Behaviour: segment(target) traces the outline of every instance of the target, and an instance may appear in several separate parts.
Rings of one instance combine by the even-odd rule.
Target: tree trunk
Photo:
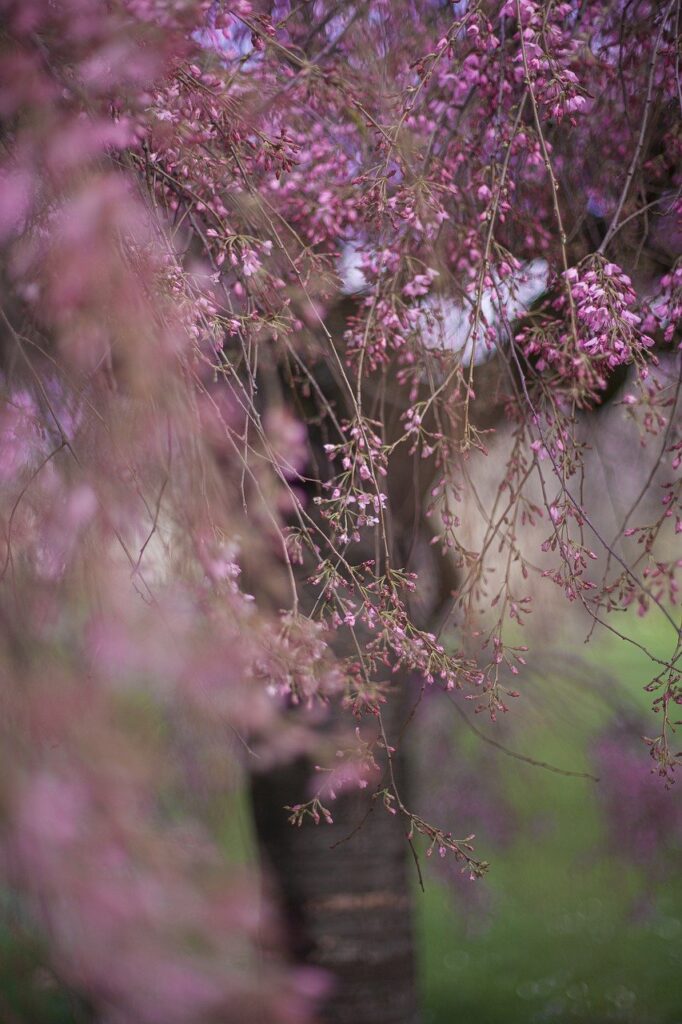
[[[332,988],[320,1015],[324,1024],[414,1024],[418,1021],[413,916],[413,864],[407,840],[405,819],[387,812],[380,798],[372,801],[372,790],[359,790],[341,795],[332,803],[333,825],[305,823],[300,829],[289,824],[284,806],[305,798],[311,775],[310,765],[302,762],[253,777],[252,788],[255,823],[265,869],[274,886],[288,933],[290,950],[296,961],[325,968],[332,976]],[[394,691],[382,714],[390,743],[403,721],[400,694]],[[402,776],[399,750],[394,757],[394,769]]]

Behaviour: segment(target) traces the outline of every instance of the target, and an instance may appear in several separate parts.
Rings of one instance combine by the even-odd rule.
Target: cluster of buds
[[[562,276],[562,291],[539,309],[529,314],[515,340],[526,357],[533,358],[537,371],[549,371],[551,382],[580,404],[588,404],[597,398],[599,390],[605,386],[608,373],[620,366],[635,363],[642,368],[642,374],[646,377],[645,352],[654,344],[653,339],[641,330],[642,319],[633,309],[637,299],[630,278],[617,266],[595,253],[577,267],[569,268]]]
[[[576,59],[576,42],[566,23],[567,16],[572,15],[572,4],[560,3],[553,6],[549,17],[546,5],[533,0],[507,0],[501,12],[518,20],[523,45],[515,59],[518,77],[526,77],[526,72],[531,79],[536,100],[553,118],[560,120],[565,116],[580,111],[586,106],[587,98],[580,86],[578,78],[568,65]]]
[[[272,696],[282,696],[287,698],[295,705],[301,704],[309,708],[318,699],[327,699],[343,687],[343,679],[340,670],[333,662],[324,636],[325,628],[323,624],[312,620],[304,616],[287,613],[282,617],[280,631],[260,662],[259,673],[266,682],[268,693]]]
[[[377,527],[380,523],[383,511],[386,507],[387,497],[379,488],[379,480],[387,475],[387,451],[380,437],[374,430],[370,421],[363,419],[352,424],[347,431],[347,441],[338,445],[328,444],[323,446],[330,460],[340,460],[342,472],[324,485],[329,497],[315,497],[315,502],[320,508],[321,514],[331,525],[341,543],[360,542],[360,529]]]
[[[660,293],[656,301],[652,302],[650,316],[646,323],[647,328],[662,330],[665,343],[671,343],[676,335],[682,328],[682,259],[680,259],[672,269],[662,277],[660,284]]]

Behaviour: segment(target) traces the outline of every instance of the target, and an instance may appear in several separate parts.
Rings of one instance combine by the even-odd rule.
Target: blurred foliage
[[[29,915],[13,893],[0,893],[0,1024],[91,1024],[94,1014],[80,996],[63,985],[58,976],[58,967],[49,964],[47,949],[32,930]],[[255,855],[254,840],[248,800],[244,791],[235,790],[226,797],[215,794],[202,795],[203,817],[215,835],[220,849],[227,863],[236,867],[253,862]]]
[[[427,867],[425,894],[417,893],[425,1024],[447,1024],[458,1019],[478,1024],[540,1024],[558,1022],[633,1024],[682,1024],[682,874],[669,871],[662,875],[651,862],[636,863],[613,850],[599,800],[599,783],[553,774],[493,752],[505,789],[502,806],[515,814],[514,838],[495,851],[495,839],[480,828],[476,840],[493,864],[486,879],[449,886]],[[651,717],[641,684],[650,677],[646,656],[602,637],[585,649],[584,661],[575,661],[576,644],[568,638],[551,653],[551,673],[536,666],[528,681],[528,708],[515,704],[510,734],[503,733],[505,742],[518,750],[574,770],[595,770],[589,755],[591,743],[622,708]],[[88,1020],[87,1007],[59,985],[13,899],[6,895],[1,905],[0,954],[0,1020],[5,1024],[79,1024]],[[254,858],[254,846],[248,804],[244,795],[223,802],[213,793],[206,810],[227,859],[237,865]],[[457,734],[457,757],[471,771],[491,749],[460,728]],[[630,635],[645,634],[651,648],[663,650],[670,640],[666,632],[656,636],[653,624],[626,619]],[[492,737],[501,735],[478,718],[476,724]],[[681,799],[673,787],[667,794],[671,802]],[[645,765],[649,759],[643,743],[640,752]]]

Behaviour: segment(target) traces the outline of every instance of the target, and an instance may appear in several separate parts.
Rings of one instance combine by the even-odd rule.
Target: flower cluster
[[[324,445],[328,459],[341,461],[342,472],[323,485],[329,497],[316,497],[315,502],[320,509],[322,515],[330,524],[342,544],[360,541],[360,529],[373,528],[380,524],[382,512],[386,507],[387,497],[380,489],[380,481],[387,476],[386,448],[369,420],[359,420],[347,428],[348,439],[345,443]]]
[[[671,343],[682,330],[682,260],[678,260],[672,269],[661,277],[660,284],[657,296],[651,303],[650,317],[647,321],[647,328],[651,324],[650,330],[661,330],[666,343]]]
[[[557,283],[558,294],[524,319],[514,341],[541,374],[546,371],[553,384],[583,404],[596,399],[600,389],[605,387],[609,374],[619,366],[634,363],[643,368],[647,349],[654,345],[653,339],[642,331],[642,317],[633,310],[638,300],[630,278],[619,266],[598,255],[588,257],[580,266],[568,268]]]
[[[287,613],[282,618],[279,633],[273,637],[273,642],[267,656],[258,665],[258,675],[263,679],[269,694],[288,697],[294,705],[302,704],[309,707],[318,699],[329,699],[341,690],[343,682],[341,670],[333,661],[324,635],[325,631],[322,623],[313,621],[306,617]]]
[[[502,9],[503,14],[518,20],[521,39],[519,52],[515,59],[519,78],[528,78],[532,85],[536,101],[544,107],[553,118],[560,120],[565,116],[582,110],[587,102],[584,90],[580,87],[578,77],[569,65],[576,64],[579,41],[572,30],[573,5],[565,2],[553,4],[549,13],[544,5],[536,0],[507,0]]]

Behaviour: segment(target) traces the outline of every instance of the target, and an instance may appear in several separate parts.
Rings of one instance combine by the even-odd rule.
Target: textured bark
[[[364,790],[340,796],[333,804],[334,825],[306,824],[297,829],[288,824],[283,806],[302,798],[310,779],[310,765],[300,763],[253,779],[254,816],[264,864],[280,901],[292,955],[298,962],[317,965],[331,972],[333,987],[320,1015],[325,1024],[414,1024],[418,1021],[413,916],[414,867],[406,837],[406,819],[388,813],[380,800],[372,801],[372,793]],[[400,695],[396,692],[383,713],[389,742],[403,720]]]

